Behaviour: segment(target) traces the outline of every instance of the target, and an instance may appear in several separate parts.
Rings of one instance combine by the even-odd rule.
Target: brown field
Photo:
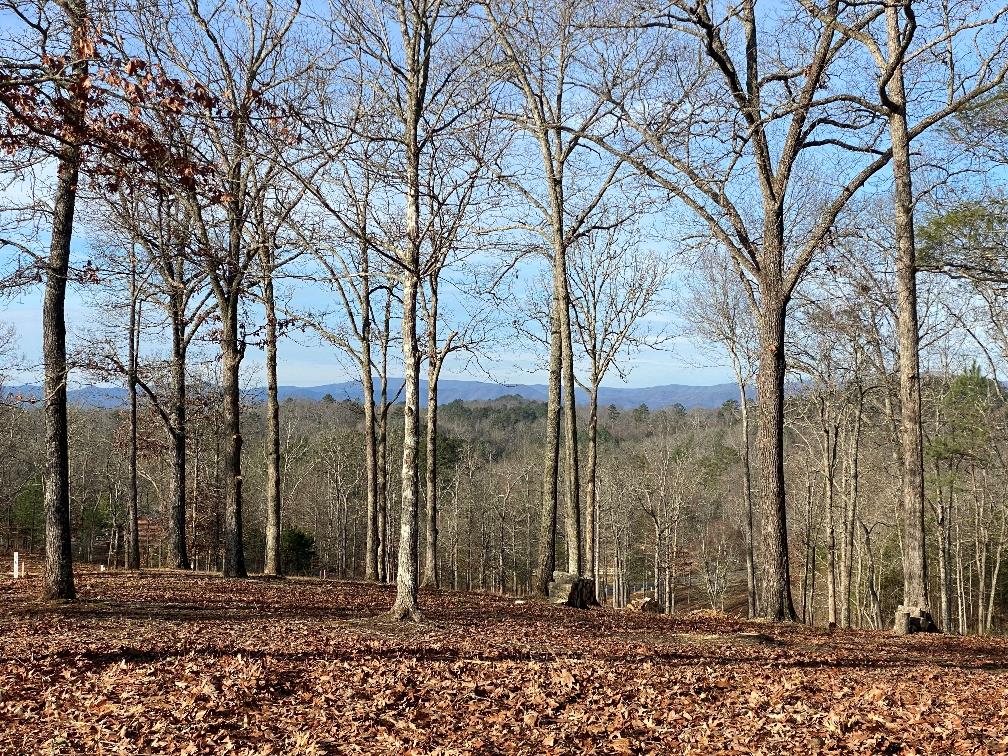
[[[0,754],[65,753],[528,753],[906,753],[1008,753],[1008,644],[1004,640],[934,636],[902,638],[859,632],[824,633],[799,626],[771,626],[702,613],[670,618],[603,609],[583,611],[478,594],[423,593],[421,624],[394,626],[381,617],[392,601],[392,589],[357,583],[298,579],[234,581],[206,575],[154,572],[141,574],[78,572],[79,602],[61,607],[37,603],[38,579],[0,578]]]

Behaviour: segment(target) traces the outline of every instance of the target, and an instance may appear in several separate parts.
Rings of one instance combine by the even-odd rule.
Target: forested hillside
[[[1001,0],[233,0],[0,0],[0,560],[11,568],[0,589],[0,710],[16,719],[0,750],[228,752],[781,752],[1003,752],[1007,706],[1002,675],[1008,562],[1008,382],[1008,3]],[[189,681],[200,688],[154,701],[136,682]],[[451,715],[423,717],[429,700],[453,700]],[[85,386],[108,387],[109,401],[87,401]],[[281,727],[271,706],[290,707]]]
[[[747,615],[747,522],[739,403],[731,400],[717,411],[604,407],[598,427],[598,598],[615,607],[625,606],[634,591],[650,591],[664,610],[707,608]],[[862,393],[810,384],[788,402],[788,483],[799,492],[790,516],[799,618],[808,623],[883,629],[900,600],[898,486],[891,455],[878,453],[891,429],[880,407]],[[437,583],[447,588],[527,596],[535,591],[539,505],[538,479],[546,405],[506,396],[491,402],[452,402],[441,407],[436,478],[440,503]],[[997,388],[973,369],[951,379],[926,381],[927,495],[933,514],[927,531],[937,575],[937,619],[950,630],[963,633],[1001,632],[1005,620],[1008,554],[1003,553],[1008,513],[997,491],[1004,481],[1005,409]],[[286,573],[362,580],[366,545],[366,492],[360,436],[364,410],[359,403],[328,400],[283,402],[281,493],[285,504],[282,550]],[[75,557],[93,564],[122,568],[126,513],[128,415],[123,412],[73,405],[70,422],[82,441],[71,448],[71,493]],[[194,442],[188,463],[193,495],[185,532],[192,568],[219,571],[222,551],[223,493],[218,402],[211,394],[193,402],[189,414]],[[38,552],[44,539],[37,409],[8,408],[1,541],[3,549]],[[141,404],[139,431],[140,546],[142,567],[167,567],[171,559],[166,527],[171,480],[162,428],[154,410]],[[262,404],[245,407],[249,468],[244,544],[250,571],[261,571],[265,522],[265,419]],[[386,577],[397,560],[393,497],[379,508],[379,566]],[[398,469],[390,462],[380,482],[382,491],[398,491]],[[395,459],[402,441],[392,432],[385,459]],[[390,427],[398,428],[402,407],[389,408]],[[565,559],[567,545],[561,531],[558,548]]]

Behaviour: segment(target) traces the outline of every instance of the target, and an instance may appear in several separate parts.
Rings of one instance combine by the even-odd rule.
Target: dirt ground
[[[381,616],[392,603],[392,589],[359,583],[299,579],[243,581],[171,572],[78,572],[78,603],[51,606],[37,602],[38,579],[0,579],[0,754],[65,753],[387,753],[485,754],[636,753],[895,753],[1008,753],[1008,641],[938,636],[900,638],[862,632],[823,633],[800,626],[773,626],[706,614],[666,617],[603,609],[583,611],[479,594],[423,593],[420,624],[394,625]]]

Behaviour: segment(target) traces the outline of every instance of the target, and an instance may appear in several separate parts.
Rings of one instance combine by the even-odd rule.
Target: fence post
[[[13,571],[15,580],[20,577],[19,560],[19,553],[15,551],[13,554]]]

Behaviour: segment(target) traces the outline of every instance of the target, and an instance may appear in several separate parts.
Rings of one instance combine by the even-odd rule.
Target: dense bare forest
[[[566,580],[588,586],[587,599],[622,606],[641,590],[666,612],[697,606],[831,626],[988,633],[1001,628],[1005,610],[1005,359],[1002,165],[1005,161],[1006,9],[987,2],[754,3],[419,2],[202,4],[8,0],[1,5],[2,281],[7,302],[41,294],[41,348],[4,337],[6,381],[42,378],[40,399],[5,391],[1,540],[4,550],[45,554],[44,597],[74,599],[73,560],[131,569],[155,566],[246,575],[321,574],[396,584],[395,619],[418,618],[420,586],[544,595]],[[631,373],[638,355],[702,351],[734,373],[740,397],[717,410],[600,407],[598,387]],[[485,370],[507,351],[522,350],[549,375],[548,400],[438,404],[438,382],[446,362]],[[279,402],[278,366],[307,348],[335,350],[360,377],[363,401]],[[125,386],[125,405],[111,410],[67,403],[73,380]],[[264,397],[248,394],[251,355],[263,362]],[[84,303],[88,322],[67,324],[67,293]]]

